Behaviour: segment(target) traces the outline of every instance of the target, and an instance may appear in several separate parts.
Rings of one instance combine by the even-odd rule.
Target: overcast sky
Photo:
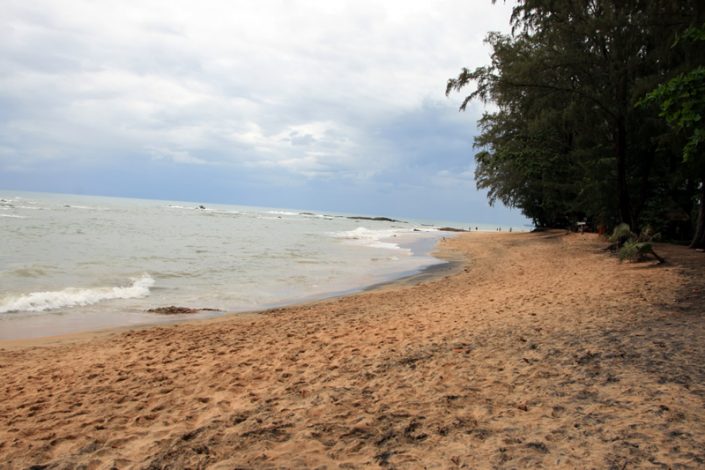
[[[464,66],[475,67],[489,62],[489,51],[483,40],[488,30],[508,31],[509,6],[488,0],[312,1],[175,0],[105,1],[0,0],[0,188],[229,203],[500,224],[525,224],[518,211],[488,206],[484,194],[475,190],[472,139],[483,107],[477,103],[461,114],[457,110],[462,96],[444,97],[445,83]]]

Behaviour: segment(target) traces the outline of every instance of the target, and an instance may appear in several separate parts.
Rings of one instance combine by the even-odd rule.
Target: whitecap
[[[268,214],[277,215],[296,216],[302,215],[298,212],[284,211],[273,210],[269,210],[271,211],[265,211],[264,213]]]
[[[395,237],[399,234],[405,233],[409,233],[409,230],[384,229],[376,230],[368,229],[364,227],[359,227],[354,230],[330,233],[334,237],[347,240],[351,243],[368,247],[403,251],[411,255],[411,250],[399,246],[399,245],[388,240]]]
[[[102,208],[89,206],[79,205],[71,205],[67,204],[63,207],[67,208],[83,210],[102,210]]]
[[[81,288],[71,287],[58,291],[49,291],[35,292],[18,296],[8,296],[0,299],[0,313],[19,312],[39,312],[61,308],[91,305],[106,300],[140,298],[147,297],[155,281],[151,276],[145,274],[138,278],[133,278],[130,286],[120,287]]]

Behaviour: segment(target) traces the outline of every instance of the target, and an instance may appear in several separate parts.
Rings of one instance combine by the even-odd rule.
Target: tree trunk
[[[640,217],[645,204],[647,201],[651,192],[650,176],[653,166],[654,154],[650,152],[640,157],[640,185],[638,199],[632,207],[632,214],[633,220],[638,226],[640,221]],[[639,227],[634,227],[634,230],[641,228]]]
[[[629,225],[632,230],[638,230],[633,226],[633,222],[631,214],[629,194],[627,182],[627,145],[625,120],[623,116],[619,116],[616,123],[615,149],[617,161],[617,179],[618,201],[621,221]]]
[[[705,248],[705,177],[701,177],[699,195],[699,207],[695,233],[689,248]]]

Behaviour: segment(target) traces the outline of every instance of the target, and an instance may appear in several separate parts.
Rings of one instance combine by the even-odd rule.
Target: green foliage
[[[683,160],[687,162],[695,159],[702,155],[702,149],[705,144],[705,66],[700,66],[686,73],[682,73],[659,86],[638,103],[642,105],[657,102],[660,108],[660,116],[664,118],[673,129],[687,134],[687,141],[683,149]]]
[[[651,244],[646,242],[627,241],[618,252],[619,260],[624,261],[639,262],[645,260],[647,255],[654,254],[653,248]]]
[[[614,228],[612,233],[609,239],[610,242],[623,244],[628,240],[632,240],[636,239],[636,235],[632,232],[630,226],[625,223],[620,223]]]
[[[640,255],[638,247],[638,243],[633,241],[627,241],[619,250],[618,254],[620,262],[625,260],[632,261],[637,261]]]
[[[693,213],[699,180],[693,176],[705,171],[703,149],[705,142],[705,46],[705,28],[693,27],[705,12],[698,0],[556,2],[552,0],[519,0],[511,15],[512,34],[489,33],[486,40],[492,50],[490,64],[473,70],[464,69],[447,83],[446,94],[471,89],[459,108],[464,111],[472,99],[496,105],[479,120],[480,133],[476,138],[476,185],[488,192],[490,205],[497,201],[519,209],[539,226],[567,226],[577,220],[587,220],[590,225],[613,227],[622,221],[636,229],[647,224],[671,238],[682,239],[694,227],[687,215]]]
[[[697,220],[690,247],[694,248],[705,247],[705,66],[701,65],[705,62],[704,44],[705,40],[705,26],[687,28],[675,41],[674,48],[680,44],[691,44],[690,48],[687,52],[684,71],[663,83],[645,96],[637,105],[645,107],[651,104],[657,104],[660,110],[660,115],[676,133],[685,137],[685,143],[682,147],[682,158],[689,175],[686,179],[692,188],[699,186]]]
[[[616,249],[620,262],[625,260],[635,262],[643,261],[647,255],[651,255],[661,262],[665,261],[657,255],[653,249],[651,242],[660,238],[660,234],[654,232],[651,227],[644,227],[638,236],[632,232],[630,228],[627,224],[621,223],[614,228],[609,240],[613,244],[611,248]]]
[[[656,241],[660,241],[662,237],[660,233],[656,232],[650,225],[645,225],[642,229],[638,237],[637,236],[637,241],[642,242]]]

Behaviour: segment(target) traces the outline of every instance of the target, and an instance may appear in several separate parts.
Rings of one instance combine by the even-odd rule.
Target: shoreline
[[[349,219],[345,214],[329,215],[294,210],[218,204],[201,210],[196,203],[182,205],[148,200],[43,194],[11,195],[4,208],[22,217],[2,229],[10,243],[0,279],[0,340],[26,339],[108,329],[128,325],[146,325],[219,316],[225,313],[258,310],[354,292],[375,284],[402,277],[436,261],[419,251],[431,245],[417,239],[437,240],[443,233],[424,228],[422,222],[398,223],[371,217]],[[167,319],[148,310],[172,306],[210,309]],[[172,227],[169,240],[162,240],[163,227]]]
[[[411,286],[424,282],[432,281],[440,277],[451,275],[461,269],[465,264],[466,260],[451,251],[440,248],[441,240],[455,236],[444,234],[436,239],[429,250],[424,249],[412,256],[417,256],[437,258],[438,262],[410,272],[402,272],[392,277],[388,280],[353,288],[333,291],[267,305],[252,310],[236,311],[227,311],[203,318],[189,318],[188,315],[177,318],[170,318],[166,315],[163,320],[130,325],[111,326],[57,334],[52,334],[34,337],[6,339],[0,338],[0,351],[4,349],[21,349],[25,347],[50,346],[56,344],[64,344],[88,339],[133,331],[159,327],[169,327],[188,323],[215,322],[242,317],[247,319],[253,316],[261,315],[271,311],[317,304],[328,300],[353,296],[361,293],[404,286]],[[424,238],[411,243],[424,242]]]
[[[412,257],[434,259],[434,263],[407,271],[373,275],[384,279],[352,287],[296,297],[284,298],[278,302],[265,303],[257,307],[240,310],[226,310],[214,312],[200,311],[194,313],[162,316],[130,323],[117,324],[113,319],[118,313],[99,313],[99,318],[87,318],[85,314],[80,314],[82,322],[88,320],[89,326],[72,327],[64,325],[62,328],[67,331],[52,332],[52,327],[56,330],[53,320],[62,320],[62,314],[51,311],[15,319],[9,318],[1,321],[20,324],[19,331],[28,330],[28,326],[22,326],[23,319],[26,323],[39,323],[32,328],[47,332],[37,336],[6,338],[0,337],[0,347],[20,347],[24,344],[41,345],[43,340],[54,341],[76,336],[81,337],[94,333],[99,334],[159,326],[165,326],[187,322],[209,321],[233,316],[257,314],[270,310],[308,304],[332,298],[344,297],[398,283],[408,284],[433,279],[435,272],[444,270],[443,266],[451,263],[442,256],[437,255],[439,241],[449,235],[437,233],[434,237],[422,238],[413,238],[401,243],[402,247],[411,251]],[[79,320],[77,313],[69,311],[65,314],[75,322]],[[393,238],[389,241],[399,242]]]
[[[439,247],[472,260],[451,274],[413,285],[394,285],[352,295],[270,310],[238,319],[233,317],[116,332],[52,346],[0,350],[0,457],[9,469],[34,465],[139,468],[189,467],[254,468],[285,466],[296,468],[441,467],[613,467],[656,466],[696,468],[705,463],[705,327],[701,302],[705,279],[702,255],[680,247],[657,246],[670,263],[665,266],[618,263],[593,235],[537,234],[468,234],[445,240]]]

